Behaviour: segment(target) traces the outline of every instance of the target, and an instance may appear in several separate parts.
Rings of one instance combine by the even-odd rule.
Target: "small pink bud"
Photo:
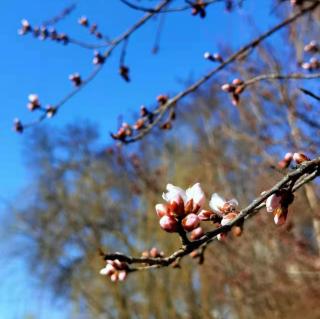
[[[243,81],[237,78],[233,79],[232,83],[234,86],[238,86],[243,84]]]
[[[217,235],[217,239],[220,241],[222,241],[226,239],[227,235],[226,233],[221,233]]]
[[[190,235],[191,240],[196,240],[200,238],[204,235],[203,229],[200,227],[198,227],[193,230],[192,231]]]
[[[289,152],[285,154],[284,159],[286,161],[291,161],[293,158],[293,154],[290,152]]]
[[[173,233],[171,232],[177,232],[178,228],[178,224],[177,220],[173,217],[165,215],[166,216],[161,217],[161,218],[159,222],[161,228],[167,232]]]
[[[79,18],[78,23],[83,26],[87,27],[88,25],[88,21],[87,17],[83,16]]]
[[[275,194],[273,194],[267,198],[266,203],[266,208],[267,212],[272,212],[279,207],[282,199],[282,197]]]
[[[182,221],[182,225],[185,230],[188,231],[188,232],[193,230],[198,227],[200,223],[200,219],[199,219],[198,215],[191,213],[192,214],[188,214]]]
[[[224,83],[221,87],[221,89],[225,92],[229,93],[233,92],[235,88],[234,87],[234,86],[227,83],[225,85]]]
[[[24,127],[20,120],[17,117],[15,120],[14,118],[14,123],[13,130],[19,133],[23,133]]]
[[[294,153],[293,156],[293,160],[298,164],[300,164],[306,161],[310,161],[310,160],[305,154],[301,153]]]
[[[274,216],[274,221],[276,225],[283,225],[286,221],[288,210],[288,208],[286,207],[279,207],[273,212]]]
[[[124,271],[120,271],[118,274],[118,280],[120,281],[124,281],[125,280],[127,276],[127,272],[123,270]]]
[[[162,217],[166,215],[167,215],[168,211],[168,209],[166,205],[162,204],[156,204],[155,206],[156,212],[158,216],[159,217],[161,218]]]

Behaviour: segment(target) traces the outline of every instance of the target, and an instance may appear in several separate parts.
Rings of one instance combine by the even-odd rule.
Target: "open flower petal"
[[[210,200],[209,205],[213,211],[219,214],[221,214],[221,210],[225,203],[226,203],[225,199],[221,197],[221,196],[216,193],[213,193]]]
[[[201,188],[200,183],[196,183],[191,187],[186,190],[186,194],[187,198],[188,201],[192,199],[194,204],[199,206],[199,208],[203,207],[203,206],[205,202],[205,195],[202,189]]]
[[[166,186],[168,192],[163,194],[162,196],[164,200],[170,203],[175,202],[173,201],[177,202],[179,201],[179,197],[181,197],[183,200],[185,202],[187,198],[185,191],[179,187],[175,186],[171,184],[167,184],[167,188]]]

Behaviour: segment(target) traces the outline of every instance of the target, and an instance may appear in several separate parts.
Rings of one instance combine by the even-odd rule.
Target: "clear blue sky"
[[[116,50],[102,71],[94,81],[61,109],[56,117],[50,120],[50,124],[60,127],[77,119],[87,119],[97,122],[105,142],[110,142],[108,132],[116,129],[119,114],[130,122],[132,112],[138,111],[140,104],[152,104],[159,93],[175,93],[183,87],[180,80],[196,79],[214,66],[202,58],[204,52],[208,50],[214,52],[219,45],[227,42],[236,48],[245,43],[253,35],[244,22],[252,12],[255,23],[260,31],[266,30],[274,20],[269,18],[271,0],[246,0],[243,9],[230,13],[225,12],[222,4],[210,6],[206,20],[191,16],[190,12],[171,14],[165,19],[159,55],[154,55],[150,53],[154,42],[156,21],[152,21],[133,36],[129,43],[126,62],[130,66],[132,81],[129,85],[118,76],[119,50]],[[79,48],[73,45],[64,46],[48,41],[39,41],[30,36],[20,37],[16,34],[22,18],[26,18],[33,24],[38,24],[58,13],[73,1],[27,0],[0,0],[0,41],[1,45],[0,74],[1,100],[0,135],[0,199],[11,200],[15,198],[21,188],[28,183],[28,169],[24,164],[24,157],[22,151],[23,137],[12,132],[12,119],[17,117],[27,121],[33,118],[26,107],[28,93],[38,93],[43,103],[55,103],[72,88],[67,76],[74,71],[86,75],[92,70],[92,51]],[[10,319],[20,318],[27,313],[39,313],[37,318],[65,318],[65,311],[56,307],[47,305],[48,294],[45,289],[39,292],[31,284],[30,274],[26,272],[23,262],[13,261],[10,267],[3,264],[0,268],[0,275],[6,278],[0,290],[0,318]],[[130,10],[117,0],[79,0],[75,11],[65,20],[58,24],[57,30],[67,32],[72,37],[94,42],[76,22],[81,15],[85,14],[90,20],[98,23],[100,30],[112,37],[119,34],[140,17],[142,13]],[[5,248],[12,243],[4,240],[1,245]],[[0,220],[7,217],[2,209]],[[185,2],[177,0],[177,4]],[[49,124],[47,120],[44,125]]]

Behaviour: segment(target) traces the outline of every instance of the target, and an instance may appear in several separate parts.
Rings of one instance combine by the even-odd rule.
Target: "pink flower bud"
[[[273,212],[274,216],[274,221],[276,225],[283,225],[286,221],[288,210],[288,208],[286,207],[279,207]]]
[[[100,274],[103,275],[108,276],[115,272],[117,270],[110,264],[107,264],[104,269],[103,267],[100,271]]]
[[[234,89],[235,89],[233,85],[226,83],[222,85],[221,88],[224,92],[230,93],[234,91]]]
[[[166,216],[161,217],[160,221],[159,222],[161,228],[167,232],[173,233],[171,232],[177,232],[178,228],[178,221],[173,217],[165,215]]]
[[[266,203],[266,208],[267,212],[272,212],[280,206],[282,197],[280,196],[275,195],[277,194],[273,194],[267,198]]]
[[[124,281],[125,280],[127,276],[127,272],[123,270],[123,271],[118,272],[118,280],[120,281]]]
[[[164,217],[162,216],[167,215],[168,211],[167,206],[163,204],[156,204],[155,206],[156,212],[159,218]]]
[[[232,83],[234,86],[238,86],[243,84],[243,81],[237,78],[233,79]]]
[[[210,52],[205,52],[204,54],[204,58],[208,60],[212,60],[213,57],[212,56]]]
[[[293,154],[290,152],[289,152],[285,154],[284,159],[286,161],[291,161],[293,158]]]
[[[185,230],[187,231],[191,231],[198,227],[200,223],[200,219],[199,219],[198,215],[192,213],[188,215],[182,220],[182,225]]]
[[[298,164],[300,164],[306,161],[310,161],[310,160],[305,154],[301,153],[294,153],[293,156],[293,160]]]
[[[200,238],[204,235],[203,229],[200,227],[198,227],[193,230],[192,231],[190,235],[191,240],[196,240]]]

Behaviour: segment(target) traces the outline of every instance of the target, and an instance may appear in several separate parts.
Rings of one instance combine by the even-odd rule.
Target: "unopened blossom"
[[[235,211],[237,206],[238,206],[238,202],[236,199],[232,199],[228,201],[227,201],[222,197],[216,193],[213,193],[209,205],[214,212],[218,214],[224,214]]]
[[[51,118],[56,114],[57,110],[57,108],[51,105],[47,105],[46,108],[46,112],[47,118]]]
[[[193,230],[199,226],[200,222],[200,220],[197,214],[191,213],[190,212],[182,221],[182,227],[188,232]]]
[[[282,197],[278,195],[274,194],[273,194],[267,198],[266,203],[266,208],[267,212],[272,212],[280,206],[281,204]]]
[[[17,118],[14,119],[13,130],[19,133],[23,133],[24,127],[21,121]]]
[[[293,194],[289,192],[281,192],[283,193],[273,194],[267,198],[266,203],[266,208],[268,212],[272,212],[274,216],[274,220],[275,224],[280,225],[284,224],[286,220],[288,212],[288,206],[293,202],[294,198]]]
[[[203,230],[200,226],[192,230],[192,233],[191,231],[190,236],[191,240],[196,240],[201,238],[204,234],[204,231]]]
[[[293,160],[298,164],[300,164],[306,161],[310,161],[310,157],[309,159],[305,154],[301,153],[294,153],[293,156]]]
[[[175,218],[171,216],[166,215],[162,217],[161,216],[159,223],[161,228],[167,232],[173,233],[171,232],[177,232],[179,227],[179,223],[178,222]]]
[[[274,221],[276,225],[283,225],[286,221],[287,216],[288,212],[288,208],[283,206],[280,206],[273,211],[274,217]]]
[[[127,264],[116,259],[117,260],[107,260],[106,262],[106,266],[100,270],[100,274],[106,276],[110,277],[111,281],[115,282],[118,281],[124,281],[127,276],[127,272],[128,268]]]
[[[284,157],[281,161],[278,162],[278,166],[281,170],[282,169],[289,167],[290,164],[293,158],[293,154],[291,153],[286,153]]]
[[[158,217],[162,218],[160,217],[164,217],[163,216],[168,214],[168,209],[166,205],[162,204],[156,204],[155,206],[156,212],[158,216]]]

